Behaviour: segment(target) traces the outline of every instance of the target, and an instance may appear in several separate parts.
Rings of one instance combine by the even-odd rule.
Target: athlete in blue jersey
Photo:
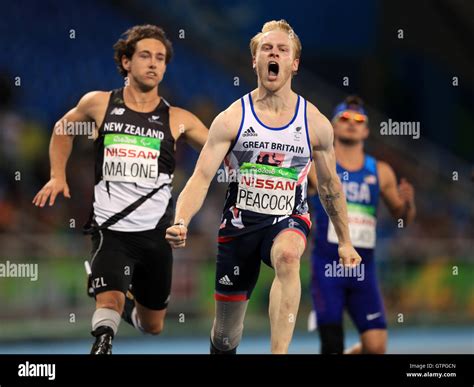
[[[314,245],[311,257],[312,265],[312,275],[311,290],[321,342],[321,353],[343,353],[343,309],[347,310],[360,334],[360,342],[345,353],[385,353],[387,339],[386,322],[382,298],[377,284],[374,260],[374,250],[376,242],[376,220],[379,197],[380,195],[395,219],[402,219],[405,225],[413,221],[415,215],[414,188],[403,178],[397,187],[396,177],[391,167],[386,163],[375,159],[364,152],[364,141],[369,135],[368,118],[361,99],[355,96],[350,96],[335,108],[332,122],[334,129],[337,172],[342,182],[347,201],[350,235],[353,244],[362,258],[362,264],[354,269],[347,269],[338,264],[337,239],[334,228],[317,196],[312,196],[311,200],[315,218]],[[310,186],[316,187],[317,177],[313,169],[309,176]]]

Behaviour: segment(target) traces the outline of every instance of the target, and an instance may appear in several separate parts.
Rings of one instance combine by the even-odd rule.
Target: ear
[[[255,71],[256,67],[256,57],[254,57],[256,56],[252,57],[252,67]]]
[[[130,63],[130,59],[124,55],[123,55],[121,59],[122,66],[125,70],[129,72],[131,64]]]
[[[292,72],[295,73],[298,71],[299,65],[300,60],[298,59],[294,59],[292,66]]]

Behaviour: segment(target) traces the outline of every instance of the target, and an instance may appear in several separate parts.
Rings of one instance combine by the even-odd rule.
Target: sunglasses
[[[341,113],[340,113],[337,118],[341,121],[343,122],[347,122],[351,120],[351,119],[355,121],[357,123],[363,123],[367,122],[367,116],[364,115],[359,113],[353,113],[346,111]]]

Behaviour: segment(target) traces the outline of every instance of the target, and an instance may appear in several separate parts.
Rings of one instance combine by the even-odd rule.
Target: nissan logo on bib
[[[270,215],[290,215],[293,211],[295,200],[295,195],[298,177],[297,171],[293,168],[286,168],[245,162],[240,168],[239,183],[236,205],[237,208]]]
[[[104,152],[103,175],[104,180],[112,181],[155,184],[158,180],[158,160],[160,153],[161,140],[157,138],[153,138],[123,134],[106,134],[104,140]]]

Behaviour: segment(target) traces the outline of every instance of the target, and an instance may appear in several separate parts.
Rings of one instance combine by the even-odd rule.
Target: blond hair
[[[301,55],[302,46],[299,38],[290,25],[286,20],[282,19],[277,21],[273,20],[267,22],[263,25],[262,30],[253,37],[250,42],[250,50],[253,58],[255,57],[257,49],[260,39],[262,35],[270,31],[279,30],[287,32],[293,44],[295,56],[295,59],[299,59]]]

